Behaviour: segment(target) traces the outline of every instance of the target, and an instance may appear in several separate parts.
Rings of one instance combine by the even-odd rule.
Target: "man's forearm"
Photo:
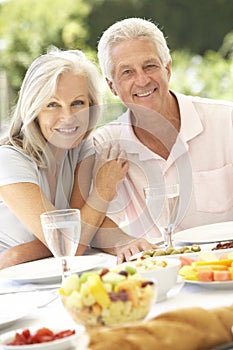
[[[91,243],[92,248],[97,248],[107,252],[111,254],[117,254],[118,249],[135,241],[134,237],[130,236],[120,229],[113,221],[106,217],[103,223],[96,233]]]

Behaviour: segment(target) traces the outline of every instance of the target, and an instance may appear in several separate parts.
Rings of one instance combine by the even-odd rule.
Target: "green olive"
[[[178,251],[179,250],[173,249],[170,254],[172,255],[177,254],[181,253]]]
[[[166,252],[162,250],[156,250],[158,251],[154,251],[153,256],[161,256],[166,255]]]
[[[167,255],[171,254],[174,249],[173,247],[169,247],[166,249],[166,253]]]
[[[182,253],[186,250],[190,248],[188,246],[184,246],[179,249],[180,251],[180,253]]]
[[[152,250],[148,250],[144,251],[143,255],[145,256],[149,256],[152,257],[154,252],[154,250],[150,249]]]
[[[201,251],[201,247],[199,245],[195,244],[194,243],[191,247],[191,249],[193,252],[197,252]]]

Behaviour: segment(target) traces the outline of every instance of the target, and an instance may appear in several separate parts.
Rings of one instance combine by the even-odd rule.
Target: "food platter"
[[[15,336],[16,332],[18,333],[22,333],[23,329],[18,329],[5,333],[0,336],[0,341],[1,349],[8,350],[66,350],[76,347],[80,350],[87,349],[88,339],[87,335],[83,327],[81,328],[74,334],[70,336],[63,338],[47,342],[43,342],[39,343],[23,345],[7,345]],[[35,330],[35,328],[31,328],[30,330]]]
[[[191,284],[206,288],[213,289],[232,289],[233,291],[233,280],[231,281],[223,281],[219,282],[217,281],[205,282],[189,280],[184,280],[185,283]]]

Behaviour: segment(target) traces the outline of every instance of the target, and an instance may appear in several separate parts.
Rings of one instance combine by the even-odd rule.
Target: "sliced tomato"
[[[47,342],[54,340],[54,338],[55,334],[49,328],[43,327],[39,329],[38,329],[34,335],[33,335],[31,340],[33,344],[34,343],[38,343]]]
[[[75,330],[68,330],[70,329],[62,331],[61,331],[55,334],[55,339],[59,339],[67,337],[72,335],[75,334]]]
[[[26,339],[25,338],[22,334],[18,333],[16,333],[14,338],[10,343],[9,341],[7,345],[26,345],[27,343]]]
[[[47,342],[67,337],[73,334],[75,334],[75,330],[69,330],[69,329],[55,333],[51,330],[49,328],[43,327],[39,329],[33,334],[32,335],[29,329],[24,329],[21,334],[16,332],[14,339],[10,342],[9,341],[7,345],[23,345],[40,343]]]

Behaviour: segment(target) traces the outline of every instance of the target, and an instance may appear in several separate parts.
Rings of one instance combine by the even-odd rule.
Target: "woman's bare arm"
[[[71,202],[71,207],[81,208],[82,230],[80,242],[78,249],[77,254],[82,254],[93,238],[96,232],[101,225],[105,218],[105,216],[109,203],[115,195],[118,182],[124,178],[128,170],[128,163],[125,159],[125,154],[116,147],[109,147],[109,149],[104,149],[95,163],[95,169],[94,166],[94,159],[91,157],[78,165],[75,175],[75,180]],[[89,195],[88,194],[93,176],[94,176],[93,183],[93,187]]]
[[[0,268],[2,268],[29,261],[44,258],[52,255],[47,247],[45,241],[40,220],[40,214],[46,211],[55,209],[49,200],[45,196],[38,185],[26,182],[24,183],[18,183],[2,186],[0,188],[0,195],[2,199],[8,207],[17,217],[26,228],[34,234],[37,239],[30,242],[21,244],[10,248],[0,254]]]
[[[36,239],[35,240],[12,247],[0,253],[0,269],[27,262],[49,257],[53,255],[51,253],[50,251],[40,240]]]

